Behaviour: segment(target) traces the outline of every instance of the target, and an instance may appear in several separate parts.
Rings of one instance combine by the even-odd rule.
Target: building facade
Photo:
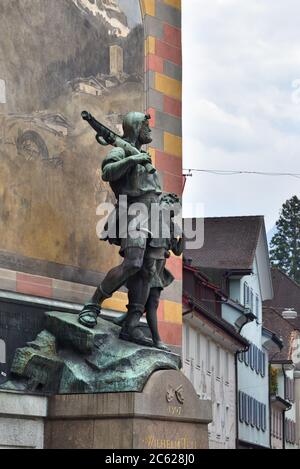
[[[222,318],[222,303],[224,296],[219,287],[212,284],[207,277],[198,270],[185,265],[183,282],[184,286],[183,305],[183,371],[193,384],[200,399],[211,400],[213,408],[213,420],[209,427],[209,449],[236,449],[237,415],[236,397],[237,393],[236,382],[236,357],[237,353],[247,348],[248,342],[238,333],[234,327]]]
[[[209,218],[204,220],[204,244],[202,248],[194,252],[190,250],[185,250],[185,259],[207,276],[227,294],[227,300],[222,299],[221,317],[234,326],[249,343],[248,349],[236,355],[237,383],[237,448],[270,448],[270,413],[269,390],[269,351],[272,346],[280,349],[282,343],[274,333],[263,327],[262,320],[262,306],[264,301],[272,298],[273,292],[265,227],[263,217],[257,217],[235,217]]]
[[[283,350],[278,354],[274,349],[270,358],[271,368],[271,390],[272,406],[274,411],[272,415],[272,445],[274,448],[297,449],[300,447],[299,430],[299,387],[300,383],[299,379],[300,359],[300,319],[299,315],[300,307],[300,286],[290,278],[286,274],[275,267],[271,270],[274,293],[274,298],[270,301],[265,301],[263,309],[263,322],[265,326],[271,329],[282,338],[283,344]]]

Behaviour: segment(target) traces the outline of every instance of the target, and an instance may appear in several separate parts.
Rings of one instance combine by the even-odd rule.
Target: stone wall
[[[156,167],[162,176],[164,191],[177,193],[181,196],[182,190],[182,71],[181,48],[181,0],[141,0],[145,31],[145,79],[147,106],[148,110],[152,117],[153,146],[149,149]],[[163,339],[169,344],[181,347],[182,339],[182,259],[172,256],[168,262],[168,267],[175,277],[175,281],[165,292],[159,308],[159,321]]]
[[[47,414],[47,398],[0,391],[0,449],[42,449],[44,446],[44,419]]]

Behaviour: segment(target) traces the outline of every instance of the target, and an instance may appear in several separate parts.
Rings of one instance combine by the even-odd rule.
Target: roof
[[[295,349],[294,351],[296,337],[299,337],[300,333],[300,285],[298,284],[287,275],[274,266],[271,270],[274,294],[274,299],[264,302],[263,316],[264,320],[264,324],[278,334],[281,335],[284,343],[284,348],[277,358],[288,359],[292,359]],[[285,308],[293,308],[298,313],[298,317],[294,319],[287,319],[283,318],[282,314]]]
[[[240,344],[245,347],[249,346],[249,341],[236,331],[234,327],[226,321],[204,308],[202,304],[198,302],[195,298],[189,297],[185,294],[183,294],[183,302],[187,305],[195,310],[200,316],[202,315],[213,324],[226,333],[230,337],[236,341]],[[189,309],[188,311],[184,312],[184,316],[190,313]]]
[[[292,404],[286,400],[277,395],[271,395],[271,403],[276,403],[284,410],[289,410],[292,406]]]
[[[209,321],[228,335],[232,339],[233,339],[240,344],[245,347],[249,345],[249,342],[242,336],[238,333],[234,327],[226,321],[214,311],[206,307],[205,302],[202,297],[196,298],[192,295],[190,291],[183,290],[183,302],[187,305],[195,310],[198,314],[203,316]],[[211,282],[209,280],[204,274],[198,271],[191,267],[184,265],[184,273],[190,271],[193,275],[194,281],[199,282],[206,288],[210,289],[214,294],[222,300],[223,294],[219,287]],[[184,315],[189,313],[191,311],[185,311]],[[205,294],[203,290],[200,291]]]
[[[276,355],[276,361],[281,360],[290,360],[292,356],[294,338],[295,334],[295,326],[293,322],[282,317],[282,313],[271,307],[263,307],[263,326],[277,334],[282,340],[283,344],[283,349],[278,353],[277,349],[274,346],[274,352]],[[273,359],[271,356],[271,360]]]
[[[274,294],[273,299],[265,302],[264,305],[268,307],[273,307],[281,314],[285,308],[291,308],[295,309],[298,313],[298,318],[294,320],[290,320],[294,326],[296,328],[300,329],[300,285],[293,280],[286,274],[274,266],[271,271]]]
[[[202,248],[198,249],[185,249],[184,254],[185,259],[191,259],[191,265],[197,267],[206,267],[218,269],[238,270],[246,270],[252,268],[261,230],[264,225],[264,216],[246,216],[244,217],[235,217],[205,218],[204,223],[204,244]],[[184,224],[186,228],[188,222],[192,223],[195,228],[195,219],[185,219]]]
[[[264,327],[262,329],[262,336],[266,338],[267,338],[269,343],[272,344],[271,347],[275,345],[281,351],[283,348],[283,341],[281,337],[280,337],[274,332]],[[266,348],[266,343],[264,345]]]

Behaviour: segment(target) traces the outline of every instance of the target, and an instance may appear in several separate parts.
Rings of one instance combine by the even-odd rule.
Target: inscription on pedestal
[[[49,420],[46,425],[46,440],[48,448],[78,448],[133,449],[190,450],[208,448],[208,423],[212,421],[211,401],[200,401],[192,385],[180,371],[159,371],[152,374],[142,392],[84,395],[73,395],[57,396],[50,399],[49,406]]]

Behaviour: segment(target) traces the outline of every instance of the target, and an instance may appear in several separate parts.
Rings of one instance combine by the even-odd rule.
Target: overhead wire
[[[192,173],[195,172],[205,173],[223,176],[246,175],[256,175],[272,177],[291,177],[295,178],[300,179],[300,173],[289,172],[283,173],[285,172],[273,172],[257,171],[235,170],[226,170],[210,169],[188,168],[189,169],[184,168],[182,172],[187,173],[183,176],[192,176]]]

